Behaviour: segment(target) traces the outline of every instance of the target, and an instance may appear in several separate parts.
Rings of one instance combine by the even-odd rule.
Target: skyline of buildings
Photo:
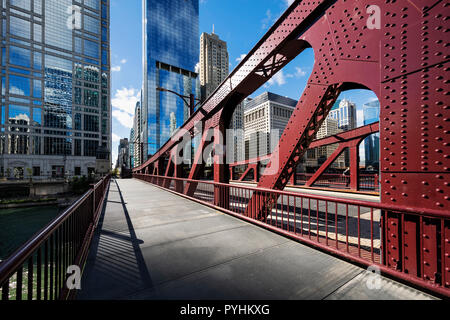
[[[181,59],[176,53],[171,51],[177,44],[169,45],[163,56],[166,62],[157,60],[160,49],[154,49],[155,43],[161,44],[163,40],[152,40],[149,34],[158,35],[162,28],[154,29],[154,23],[148,23],[150,17],[157,15],[158,10],[164,9],[169,11],[181,3],[166,7],[161,1],[142,0],[145,16],[143,27],[144,33],[144,85],[141,95],[141,108],[136,108],[132,128],[134,140],[133,165],[138,166],[165,143],[173,134],[189,117],[189,110],[182,100],[174,94],[157,91],[158,87],[174,91],[182,95],[196,94],[204,102],[229,74],[229,58],[226,41],[221,40],[219,35],[214,33],[214,26],[211,34],[202,32],[199,38],[199,53],[196,59],[186,60],[186,56]],[[237,107],[229,124],[230,136],[227,141],[233,140],[233,144],[226,150],[228,154],[233,153],[232,157],[235,162],[266,154],[276,146],[275,138],[270,138],[271,131],[277,129],[280,137],[292,112],[269,110],[265,116],[254,118],[262,121],[255,126],[253,122],[244,117],[255,104],[254,100],[258,101],[263,95],[269,101],[271,96],[279,100],[289,101],[288,105],[296,106],[297,101],[289,98],[280,96],[270,92],[265,92],[254,99],[248,98]],[[346,98],[337,100],[329,115],[327,120],[317,134],[317,139],[357,128],[357,106]],[[175,74],[183,73],[183,70],[166,63],[168,61],[176,62],[180,65],[186,66],[190,63],[198,74],[188,73],[195,78],[195,82],[185,78],[181,86],[174,85],[177,80]],[[308,163],[317,165],[334,152],[337,146],[327,146],[309,153]],[[332,166],[343,169],[349,165],[349,154],[347,149]],[[172,29],[170,34],[192,31],[192,25],[182,24]],[[195,8],[195,2],[188,2],[183,4],[188,7],[185,11]],[[259,142],[250,145],[250,134]],[[166,24],[169,18],[157,16]],[[209,158],[206,165],[212,165],[212,159]],[[194,9],[194,20],[198,19],[197,13]],[[155,99],[151,96],[156,91]],[[189,43],[196,42],[189,39]],[[189,92],[186,91],[186,82]],[[151,77],[156,76],[156,81]],[[374,147],[373,142],[370,148]]]
[[[111,158],[110,47],[109,27],[110,23],[109,0],[86,0],[82,3],[70,0],[29,0],[25,1],[13,0],[3,0],[1,8],[2,15],[1,32],[1,75],[2,99],[0,114],[0,175],[5,176],[7,169],[18,172],[31,168],[34,177],[55,175],[60,176],[88,175],[93,172],[104,174],[109,173],[111,166]],[[74,10],[69,10],[74,4],[80,11],[71,21]]]

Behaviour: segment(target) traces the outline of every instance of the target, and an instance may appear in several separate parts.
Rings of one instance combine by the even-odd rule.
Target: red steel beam
[[[371,89],[380,99],[380,135],[381,201],[386,204],[424,206],[448,213],[450,205],[450,153],[448,141],[450,112],[448,105],[448,93],[450,89],[446,74],[450,57],[447,45],[448,18],[450,8],[445,1],[403,0],[392,1],[372,0],[345,1],[341,0],[306,1],[296,0],[228,77],[181,128],[191,130],[197,121],[204,121],[206,128],[214,128],[230,117],[237,104],[260,87],[306,48],[314,48],[315,62],[311,76],[274,153],[269,166],[279,163],[274,170],[275,174],[263,176],[258,186],[273,189],[284,189],[296,166],[310,145],[317,131],[341,92],[350,89]],[[172,140],[168,142],[141,167],[144,168],[160,159],[177,144],[183,132],[177,132]],[[194,168],[193,179],[202,171]],[[380,10],[379,20],[376,11],[372,10],[373,6]]]
[[[139,167],[135,171],[145,167],[154,162],[172,148],[182,138],[184,130],[191,131],[198,122],[206,121],[206,127],[213,127],[218,124],[220,117],[216,116],[223,108],[234,109],[240,102],[270,79],[276,72],[280,70],[300,53],[311,45],[303,41],[298,41],[298,37],[308,29],[324,12],[335,1],[316,1],[310,5],[305,5],[301,0],[296,0],[269,30],[258,43],[223,82],[186,122],[174,136],[168,141],[147,161]],[[297,20],[301,15],[301,20],[286,26],[285,24],[293,19]],[[299,8],[305,9],[309,13],[299,14]]]
[[[306,186],[311,187],[329,167],[342,153],[346,148],[350,148],[350,154],[351,158],[350,165],[350,188],[353,190],[358,190],[359,172],[359,150],[358,148],[360,143],[368,136],[379,131],[379,122],[368,125],[349,131],[341,133],[340,134],[313,141],[310,145],[310,149],[338,143],[338,147],[322,166],[318,169],[312,177],[307,181]]]
[[[344,132],[328,137],[312,141],[310,145],[309,144],[309,149],[320,147],[352,140],[354,139],[358,139],[362,137],[364,138],[374,133],[379,132],[379,122],[374,123],[354,129]]]
[[[309,149],[313,149],[319,147],[327,146],[333,144],[343,142],[350,140],[355,139],[362,137],[366,137],[374,133],[379,132],[379,122],[375,122],[375,123],[360,127],[331,136],[320,139],[315,140],[309,145]],[[257,163],[268,160],[270,160],[271,154],[247,160],[239,161],[228,165],[232,167]]]

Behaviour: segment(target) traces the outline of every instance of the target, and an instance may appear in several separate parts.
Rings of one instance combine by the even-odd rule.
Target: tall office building
[[[228,161],[233,162],[237,162],[245,160],[245,136],[244,117],[244,113],[245,107],[252,99],[247,97],[244,101],[237,106],[232,116],[229,126],[230,131],[226,131],[229,136],[227,138],[227,147],[232,149],[227,149],[227,155]]]
[[[263,156],[271,153],[277,145],[286,126],[296,106],[298,101],[269,92],[266,92],[250,101],[245,104],[244,118],[245,136],[245,155],[246,159],[251,159]]]
[[[379,133],[371,135],[364,140],[365,166],[367,167],[371,166],[376,169],[379,168],[379,164],[380,144],[379,142],[380,138]],[[368,125],[379,121],[380,113],[380,104],[378,100],[363,104],[363,109],[364,125]]]
[[[357,126],[356,105],[352,102],[346,99],[341,99],[343,100],[338,100],[339,105],[335,104],[327,117],[338,120],[338,128],[344,131],[355,129]]]
[[[138,101],[136,104],[133,122],[133,127],[132,129],[134,134],[133,139],[129,142],[132,147],[133,163],[133,167],[139,167],[142,163],[142,154],[143,148],[142,141],[143,143],[142,135],[143,137],[142,124],[142,114],[141,101]],[[131,153],[131,147],[130,150]]]
[[[130,168],[134,168],[135,167],[134,150],[135,147],[134,147],[135,133],[133,128],[132,127],[130,131],[129,146],[129,153],[130,161],[129,159]]]
[[[143,88],[142,119],[145,162],[148,156],[154,154],[170,137],[170,118],[171,112],[175,114],[177,128],[181,126],[189,116],[189,109],[181,99],[172,93],[158,91],[157,88],[164,88],[185,96],[193,93],[199,98],[200,92],[198,76],[194,71],[199,59],[199,0],[143,0],[143,65],[144,71]]]
[[[338,120],[328,117],[327,117],[320,128],[316,135],[316,139],[320,139],[338,134],[343,130],[338,128]],[[338,146],[336,144],[332,145],[324,146],[317,148],[317,165],[319,166],[323,164],[326,160],[326,159],[330,158]],[[331,167],[336,168],[345,169],[345,156],[346,155],[342,154],[334,161]]]
[[[202,92],[202,96],[203,100],[209,97],[228,75],[229,73],[229,58],[227,48],[227,43],[219,38],[214,32],[210,34],[202,33],[200,40],[200,81]]]
[[[87,0],[83,1],[61,0],[2,0],[1,5],[1,78],[2,97],[0,115],[0,174],[21,175],[24,170],[33,172],[33,177],[41,176],[86,175],[93,172],[106,173],[110,168],[111,133],[109,39],[109,0]]]
[[[128,138],[124,138],[126,139],[121,139],[118,148],[118,156],[117,163],[116,167],[121,169],[124,168],[130,168],[129,163],[130,165],[130,157],[129,142]]]
[[[329,113],[327,118],[336,120],[338,123],[338,128],[340,132],[344,131],[348,131],[357,128],[357,120],[356,105],[352,102],[346,99],[337,100]],[[348,149],[343,151],[343,156],[345,159],[344,166],[349,168],[350,164],[350,154]],[[341,167],[342,163],[340,163],[341,156],[337,162],[339,162],[339,167]]]
[[[199,69],[202,101],[206,100],[227,77],[229,74],[229,57],[227,49],[227,43],[219,38],[219,36],[213,32],[211,34],[203,33],[200,38],[200,67]],[[243,107],[245,102],[241,102],[236,108],[230,121],[227,142],[229,140],[227,153],[228,161],[234,162],[244,160]],[[210,156],[207,161],[207,165],[212,165],[212,159]]]

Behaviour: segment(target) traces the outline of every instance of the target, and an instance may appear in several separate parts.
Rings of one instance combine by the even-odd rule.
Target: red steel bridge
[[[134,169],[134,177],[154,183],[186,197],[193,198],[235,215],[364,265],[377,264],[385,273],[448,296],[450,291],[450,162],[449,51],[448,47],[450,3],[437,0],[410,0],[304,1],[296,0],[285,12],[228,77],[185,123],[175,135],[140,167]],[[299,217],[300,205],[292,203],[296,196],[283,191],[337,98],[343,92],[351,89],[370,89],[377,95],[381,106],[379,123],[366,130],[380,133],[380,189],[381,201],[380,205],[329,198],[317,199],[315,232],[310,231],[311,223]],[[236,106],[307,48],[313,48],[315,56],[313,70],[306,87],[275,150],[269,157],[269,163],[256,188],[237,187],[230,184],[230,167],[224,160],[225,132]],[[346,147],[350,149],[352,162],[356,162],[359,142],[366,132],[347,139],[333,138],[340,144],[334,155],[307,183],[311,185]],[[184,135],[201,135],[201,141],[186,177],[177,158],[182,156]],[[213,145],[214,182],[200,181],[205,165],[201,159],[205,149]],[[275,210],[283,212],[284,218],[298,219],[308,227],[273,221]],[[369,213],[366,239],[361,239],[363,207]],[[343,215],[346,221],[341,234],[338,225],[338,206],[344,206]],[[358,165],[352,164],[351,169],[351,185],[357,189]],[[380,247],[374,249],[374,223],[380,226]],[[354,218],[356,233],[350,236],[349,217]],[[374,221],[374,211],[381,212]],[[326,204],[322,211],[318,209],[321,203]],[[381,24],[376,27],[377,13]],[[214,138],[207,139],[212,129]]]
[[[153,206],[182,197],[190,199],[330,254],[364,267],[377,268],[385,275],[444,297],[450,297],[450,179],[449,34],[450,2],[442,0],[296,0],[292,4],[228,77],[161,149],[133,172],[133,177],[154,185],[145,187],[141,181],[131,180],[124,199],[118,183],[110,184],[113,192],[108,196],[110,177],[105,177],[61,215],[0,264],[0,300],[20,299],[70,299],[76,295],[76,290],[65,286],[68,266],[85,266],[91,246],[105,242],[107,260],[117,251],[116,258],[130,259],[123,252],[140,252],[136,234],[132,229],[130,215],[140,215],[127,210],[125,204],[131,206],[140,199],[138,207]],[[277,146],[269,157],[243,162],[256,172],[257,187],[230,182],[230,165],[225,162],[226,131],[235,107],[307,48],[314,48],[315,61],[309,81]],[[344,149],[349,149],[351,162],[350,188],[357,191],[361,181],[358,177],[358,146],[363,139],[374,132],[380,133],[380,203],[300,193],[284,190],[296,172],[297,166],[309,148],[338,143],[338,148],[316,174],[308,178],[307,185],[312,185],[323,176],[328,166]],[[349,89],[370,89],[379,97],[381,107],[379,123],[315,141],[314,137],[340,94]],[[116,218],[121,215],[131,234],[118,234],[106,229],[94,240],[107,201],[114,231],[117,227]],[[183,162],[186,137],[201,136],[193,162],[187,167]],[[203,154],[212,147],[214,180],[205,182]],[[151,257],[153,267],[161,262],[161,272],[152,273],[158,278],[175,263],[169,261],[164,265],[157,247]],[[180,268],[202,259],[183,258],[176,266]],[[249,242],[250,228],[241,231],[242,246]],[[94,286],[106,273],[95,272],[90,275]],[[259,178],[257,164],[262,161],[269,162]],[[267,233],[253,241],[255,245],[268,238]],[[184,212],[170,212],[178,221]],[[198,218],[190,225],[198,233]],[[184,249],[174,251],[176,257],[183,257]],[[144,274],[142,264],[136,269],[136,275]],[[143,199],[152,189],[152,199]],[[290,259],[286,264],[294,265],[299,261]],[[112,235],[117,243],[123,244],[111,246]],[[131,239],[133,244],[124,247],[123,243]],[[155,195],[158,188],[168,191]],[[338,271],[333,270],[333,277],[339,277]],[[155,211],[167,212],[167,208],[160,208]],[[136,283],[127,278],[126,284]]]

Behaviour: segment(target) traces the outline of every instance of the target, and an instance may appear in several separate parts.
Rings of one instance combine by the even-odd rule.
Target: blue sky
[[[135,105],[137,101],[142,82],[142,7],[141,0],[111,0],[111,34],[112,100],[113,164],[117,157],[118,139],[129,137]],[[243,55],[247,54],[285,10],[292,1],[288,0],[200,0],[200,24],[199,37],[202,32],[211,32],[214,24],[215,32],[219,37],[227,42],[230,61],[230,71],[236,67]],[[310,49],[304,52],[277,74],[264,86],[250,96],[255,96],[265,91],[269,91],[295,99],[299,99],[306,84],[314,62],[314,52]],[[360,90],[350,92],[346,92],[345,97],[353,101],[360,107],[366,102],[377,98],[372,92]]]

